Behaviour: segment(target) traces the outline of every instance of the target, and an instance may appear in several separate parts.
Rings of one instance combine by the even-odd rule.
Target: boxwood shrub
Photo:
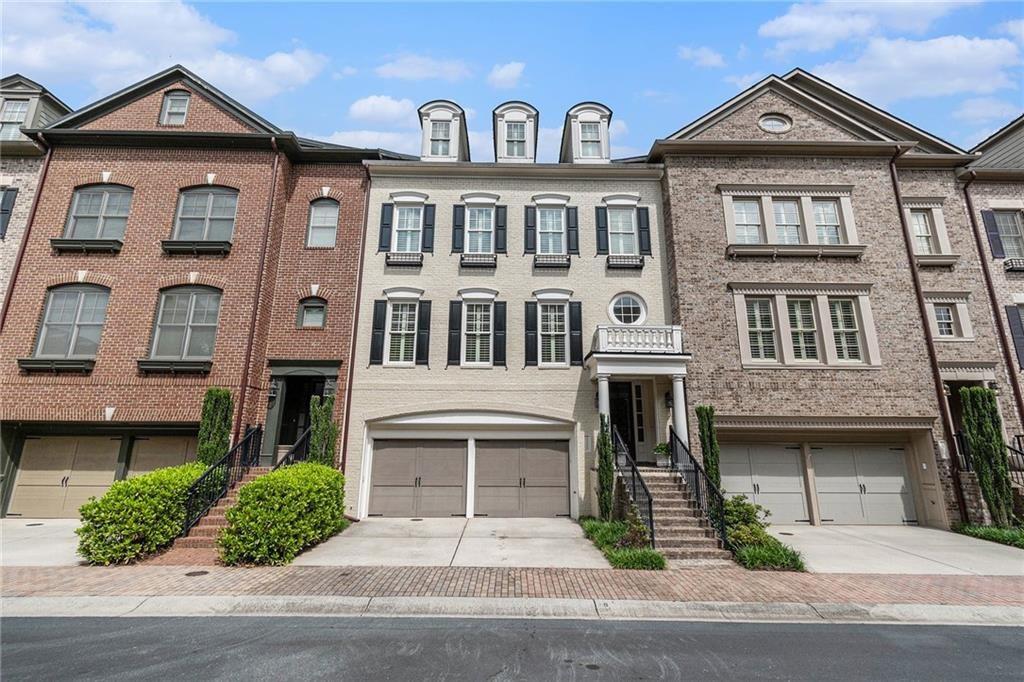
[[[666,561],[662,555],[647,544],[646,532],[639,532],[635,527],[638,522],[634,519],[627,521],[603,521],[593,518],[581,518],[580,523],[586,537],[594,543],[614,568],[624,569],[661,570],[666,568]],[[640,531],[647,530],[641,526]]]
[[[284,467],[252,481],[239,488],[238,502],[225,513],[229,524],[222,532],[218,540],[222,562],[230,565],[247,564],[282,565],[289,563],[303,550],[327,539],[349,525],[344,516],[344,478],[340,471],[322,464],[305,462]]]
[[[91,499],[80,508],[81,525],[76,531],[79,537],[78,553],[92,564],[106,565],[131,562],[157,551],[170,544],[181,531],[185,515],[184,502],[188,488],[205,470],[205,466],[197,462],[179,466],[160,469],[138,477],[115,482],[102,497]]]

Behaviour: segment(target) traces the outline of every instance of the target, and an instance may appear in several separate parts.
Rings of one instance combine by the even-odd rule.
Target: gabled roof
[[[20,85],[22,89],[30,91],[34,94],[46,97],[66,113],[72,111],[71,107],[58,98],[46,88],[37,82],[17,73],[13,73],[0,79],[0,90],[15,89]]]
[[[972,169],[1024,169],[1024,113],[977,144],[971,151],[981,156],[968,167]]]

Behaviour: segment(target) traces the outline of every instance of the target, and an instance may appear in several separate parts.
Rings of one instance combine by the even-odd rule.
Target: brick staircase
[[[732,556],[730,552],[722,548],[707,520],[703,518],[679,474],[669,469],[653,467],[638,467],[652,497],[655,529],[655,548],[670,561],[710,561],[715,560],[731,562]]]

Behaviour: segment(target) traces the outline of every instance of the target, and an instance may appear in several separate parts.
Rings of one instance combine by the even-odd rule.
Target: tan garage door
[[[821,523],[850,524],[893,525],[918,522],[907,473],[905,448],[897,444],[832,444],[811,446]]]
[[[402,517],[440,517],[465,515],[466,489],[467,442],[438,440],[374,440],[369,516]]]
[[[187,462],[195,460],[197,439],[190,436],[148,436],[135,438],[129,460],[128,478],[149,473],[160,468],[178,466]]]
[[[497,517],[549,517],[569,515],[569,449],[567,441],[497,441],[477,440],[476,445],[475,472],[476,472],[474,515]]]
[[[721,484],[726,497],[741,495],[771,511],[769,522],[779,524],[806,523],[810,521],[806,497],[800,446],[796,444],[742,444],[728,445],[722,444],[720,452],[720,466]]]
[[[8,514],[36,518],[78,518],[78,508],[91,497],[103,495],[114,481],[122,438],[105,436],[81,437],[53,437],[27,438],[24,443]]]

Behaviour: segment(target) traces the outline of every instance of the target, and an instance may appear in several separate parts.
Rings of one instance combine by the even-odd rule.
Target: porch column
[[[684,375],[680,374],[672,375],[672,390],[673,406],[672,411],[673,429],[686,446],[689,447],[690,443],[687,420],[687,411],[686,396],[684,380]]]
[[[599,415],[607,420],[610,428],[610,408],[609,381],[610,375],[606,374],[597,374],[598,394],[598,405]]]

